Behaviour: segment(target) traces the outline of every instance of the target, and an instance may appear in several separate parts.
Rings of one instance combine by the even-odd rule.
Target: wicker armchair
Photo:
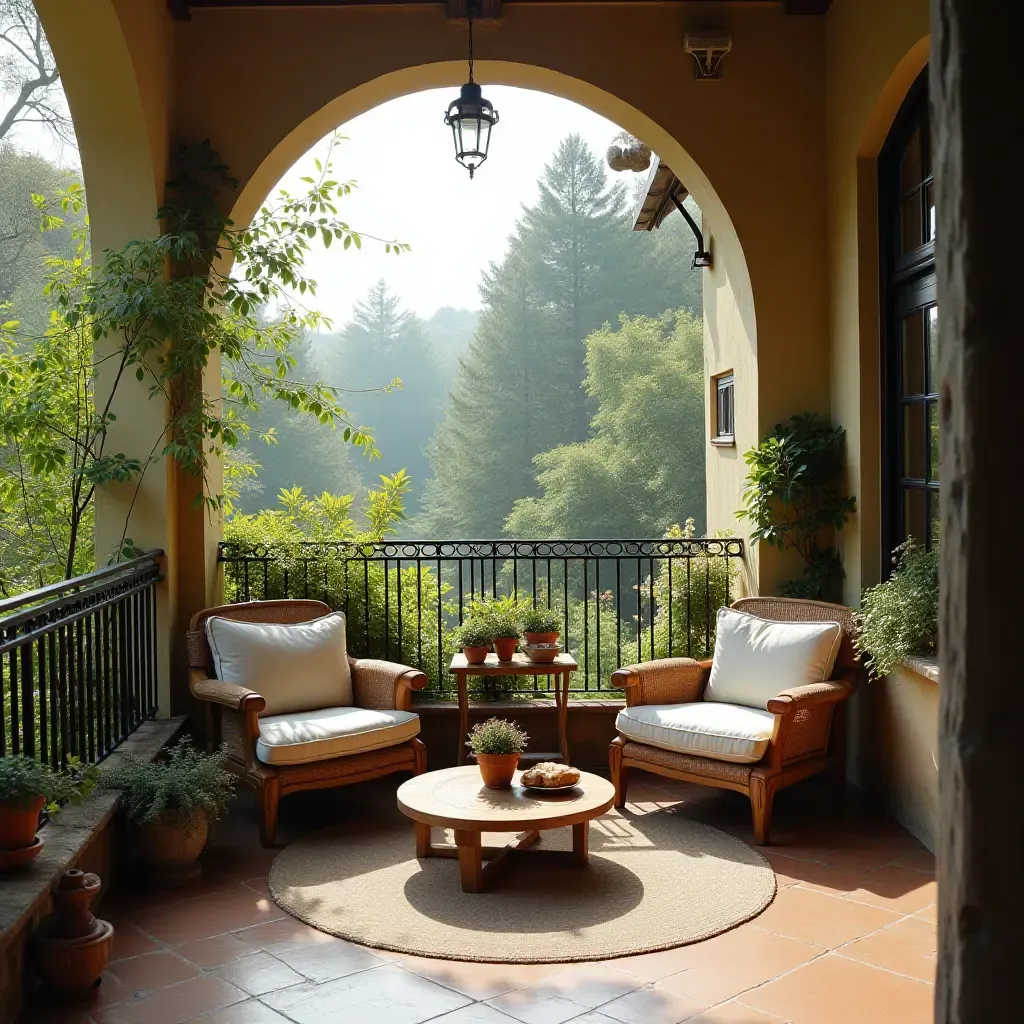
[[[416,737],[391,746],[301,764],[271,765],[258,760],[255,744],[260,737],[259,716],[267,704],[259,692],[214,679],[213,660],[203,623],[215,615],[242,621],[291,624],[308,621],[330,613],[331,609],[323,602],[308,600],[282,600],[232,604],[207,609],[193,616],[187,636],[191,693],[205,704],[207,716],[207,734],[212,744],[224,743],[228,755],[227,768],[237,774],[260,795],[262,812],[260,839],[263,846],[275,846],[279,799],[300,790],[328,788],[359,782],[406,770],[418,774],[426,770],[426,746]],[[409,711],[412,691],[422,689],[428,681],[423,673],[403,665],[383,661],[350,658],[354,703],[359,708]]]
[[[861,672],[853,646],[854,627],[851,609],[842,606],[807,600],[757,597],[739,600],[731,607],[767,619],[778,621],[837,621],[844,631],[831,680],[784,690],[767,702],[767,710],[775,716],[766,752],[757,763],[738,763],[666,749],[631,740],[620,733],[610,745],[610,771],[616,791],[616,807],[624,806],[629,772],[635,768],[690,782],[738,791],[750,797],[756,844],[768,845],[773,801],[777,791],[825,770],[834,770],[841,780],[845,769],[845,735],[841,703],[854,692]],[[612,684],[625,690],[627,707],[642,705],[688,704],[701,701],[712,663],[684,658],[672,658],[626,667],[612,674]]]

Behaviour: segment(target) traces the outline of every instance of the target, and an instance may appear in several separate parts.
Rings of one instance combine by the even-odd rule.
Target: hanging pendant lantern
[[[483,97],[481,89],[474,79],[473,16],[476,0],[467,0],[467,8],[469,40],[469,81],[461,87],[460,96],[449,105],[444,122],[452,128],[456,160],[469,170],[471,180],[477,168],[487,159],[491,130],[500,118],[490,102]]]

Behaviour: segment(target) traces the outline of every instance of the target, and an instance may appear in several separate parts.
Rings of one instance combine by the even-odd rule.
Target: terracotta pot
[[[507,662],[512,661],[520,640],[515,637],[502,637],[494,639],[494,646],[499,662]]]
[[[558,631],[550,632],[534,632],[526,631],[525,638],[528,645],[532,646],[540,644],[552,644],[557,643],[559,635]]]
[[[149,870],[151,884],[171,887],[183,884],[197,877],[200,871],[197,861],[206,844],[208,833],[208,822],[206,812],[198,809],[191,817],[180,810],[169,810],[162,813],[158,818],[139,827],[138,832],[138,850],[143,863]]]
[[[463,653],[467,660],[468,664],[475,665],[483,664],[490,650],[490,646],[473,646],[462,648]]]
[[[0,850],[19,850],[33,845],[39,821],[39,816],[45,801],[40,795],[27,804],[9,803],[0,803]]]
[[[33,937],[31,946],[33,967],[46,989],[65,995],[82,995],[97,986],[109,960],[114,933],[113,926],[108,922],[95,919],[89,907],[100,891],[101,883],[97,875],[76,870],[66,871],[53,892],[54,914],[46,920]]]
[[[485,787],[493,789],[505,789],[510,788],[514,774],[518,765],[520,754],[475,754]]]

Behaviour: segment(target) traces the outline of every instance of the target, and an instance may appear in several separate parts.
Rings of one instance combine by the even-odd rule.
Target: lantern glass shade
[[[462,86],[460,97],[450,105],[444,119],[452,129],[456,160],[470,171],[471,178],[476,169],[487,159],[491,130],[498,120],[498,113],[482,95],[480,87],[473,81]]]

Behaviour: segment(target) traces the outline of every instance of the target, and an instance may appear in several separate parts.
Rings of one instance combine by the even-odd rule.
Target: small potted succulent
[[[468,663],[472,665],[483,664],[491,648],[493,635],[489,626],[479,619],[471,616],[455,631],[454,638],[455,643],[461,648]]]
[[[129,822],[135,827],[138,853],[154,885],[169,887],[184,884],[199,875],[198,858],[206,844],[209,821],[221,817],[233,793],[235,778],[224,769],[225,755],[222,750],[207,754],[194,747],[190,738],[185,737],[156,761],[148,761],[129,754],[120,763],[103,773],[102,783],[105,788],[123,790],[122,804]]]
[[[41,811],[45,808],[52,817],[58,813],[62,805],[75,802],[89,795],[95,787],[99,771],[92,765],[83,766],[78,758],[69,756],[67,767],[58,772],[30,757],[20,756],[0,756],[0,870],[25,864],[34,859],[43,849],[43,841],[36,836]]]
[[[477,760],[485,787],[493,789],[506,789],[510,787],[521,754],[526,748],[529,736],[513,722],[495,717],[475,725],[469,734],[467,745]]]
[[[558,614],[552,609],[541,607],[531,607],[524,610],[521,616],[521,621],[525,634],[526,643],[530,646],[541,644],[552,644],[557,643],[560,631],[560,622]]]

